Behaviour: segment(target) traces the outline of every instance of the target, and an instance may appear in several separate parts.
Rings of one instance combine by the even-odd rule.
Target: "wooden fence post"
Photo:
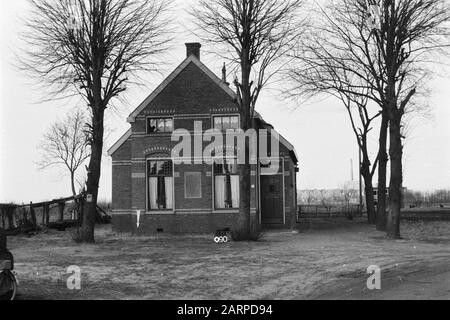
[[[23,207],[22,208],[22,212],[24,223],[22,224],[26,226],[27,224],[28,226],[28,213],[25,206]]]
[[[16,208],[8,206],[6,209],[7,218],[8,222],[8,229],[10,230],[14,229],[15,225],[14,224],[13,217],[14,211],[15,213]]]
[[[64,221],[64,211],[66,203],[64,202],[60,202],[58,203],[59,209],[59,220],[60,222]]]
[[[84,213],[84,206],[85,200],[84,202],[84,197],[81,197],[80,200],[80,209],[78,219],[79,223],[81,224],[83,223]]]
[[[44,213],[45,221],[44,225],[47,226],[49,225],[50,219],[50,212],[49,214],[50,209],[50,205],[51,204],[47,203],[45,204],[44,205]]]
[[[4,229],[6,229],[5,226],[5,215],[4,211],[3,206],[0,205],[0,212],[2,223],[2,229],[6,230]]]
[[[37,229],[37,221],[35,212],[34,207],[32,201],[30,204],[30,214],[32,223],[35,229],[36,227]]]
[[[7,240],[6,233],[4,229],[0,229],[0,252],[5,251],[6,251],[7,247]]]

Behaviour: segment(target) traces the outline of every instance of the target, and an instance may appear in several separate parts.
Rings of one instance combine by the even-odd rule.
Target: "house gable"
[[[130,137],[131,139],[132,132],[130,128],[114,145],[110,148],[107,152],[109,156],[112,156],[121,149],[123,145],[127,142],[129,142]],[[129,152],[130,154],[129,150],[127,150],[128,154],[127,156],[128,158],[130,157]]]
[[[146,116],[154,114],[190,114],[209,113],[212,108],[223,108],[235,106],[235,93],[211,71],[193,55],[191,55],[181,63],[179,67],[154,90],[138,107],[127,119],[129,123],[134,123],[139,116]]]
[[[190,53],[188,47],[188,56],[134,111],[127,120],[132,124],[132,128],[108,151],[109,155],[114,154],[120,147],[123,144],[133,136],[138,135],[145,135],[146,127],[146,117],[163,117],[167,116],[177,118],[176,127],[181,127],[191,130],[193,117],[200,115],[204,115],[238,113],[238,108],[236,102],[236,95],[225,82],[220,79],[199,60],[199,55]],[[299,160],[294,147],[284,137],[280,136],[280,141],[283,147],[287,149],[295,163]],[[261,121],[264,127],[266,125],[273,129],[271,125],[265,122],[258,113],[254,116]],[[184,117],[188,117],[191,121],[179,121]]]

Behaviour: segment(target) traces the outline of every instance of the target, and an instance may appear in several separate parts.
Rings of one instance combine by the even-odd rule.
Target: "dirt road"
[[[319,300],[340,300],[344,299],[349,300],[444,300],[450,300],[450,261],[443,262],[439,261],[429,261],[428,263],[407,268],[401,268],[385,273],[381,272],[381,289],[377,289],[369,290],[366,285],[368,275],[364,278],[339,280],[333,285],[318,289],[317,295],[311,298]]]
[[[97,245],[84,246],[73,244],[70,232],[58,232],[54,231],[29,238],[24,236],[9,238],[9,245],[16,258],[16,268],[21,282],[19,291],[21,299],[292,299],[376,299],[433,298],[449,299],[450,222],[409,222],[402,225],[403,240],[394,241],[386,239],[384,235],[361,221],[347,222],[325,221],[327,222],[299,232],[281,232],[267,233],[262,242],[252,243],[229,243],[225,245],[214,245],[213,236],[176,236],[136,237],[125,234],[115,234],[108,226],[97,229]],[[367,266],[378,265],[382,271],[382,290],[375,292],[366,290]],[[82,290],[69,291],[67,287],[67,268],[74,265],[80,267]]]

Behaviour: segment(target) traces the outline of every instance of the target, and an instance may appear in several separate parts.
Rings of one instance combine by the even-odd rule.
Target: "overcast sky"
[[[0,202],[13,201],[19,202],[40,201],[71,195],[69,177],[61,170],[38,171],[36,164],[40,156],[36,148],[50,124],[80,104],[79,100],[43,102],[46,93],[34,88],[27,77],[13,67],[14,59],[13,52],[21,53],[18,33],[23,25],[22,18],[26,16],[26,0],[0,1],[0,53]],[[347,114],[339,102],[331,99],[299,106],[290,101],[282,100],[277,90],[267,90],[260,99],[257,109],[267,121],[273,124],[281,134],[294,144],[300,157],[299,189],[312,188],[337,188],[350,180],[350,161],[354,159],[356,176],[358,152]],[[450,187],[450,78],[435,78],[432,85],[435,89],[430,100],[433,110],[431,120],[417,119],[410,130],[405,149],[405,171],[404,184],[408,189],[431,190]],[[167,58],[168,63],[161,75],[148,76],[146,86],[132,88],[126,95],[123,103],[117,104],[116,110],[108,110],[108,136],[105,149],[109,148],[129,127],[125,119],[138,105],[185,57],[184,42],[199,41],[188,31],[189,17],[184,12],[186,1],[177,1],[174,12],[179,33]],[[111,198],[111,160],[106,156],[103,163],[100,198],[106,200]],[[207,54],[208,44],[203,43],[202,61],[219,76],[223,61],[211,54]],[[372,142],[376,142],[377,136],[373,135]]]

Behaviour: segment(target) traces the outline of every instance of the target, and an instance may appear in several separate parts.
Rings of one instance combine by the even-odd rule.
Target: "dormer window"
[[[148,134],[161,133],[172,133],[174,128],[173,127],[173,119],[171,118],[147,118],[147,132]]]
[[[215,116],[214,118],[213,116],[214,129],[217,129],[221,131],[234,130],[236,130],[240,128],[239,120],[239,116]]]

